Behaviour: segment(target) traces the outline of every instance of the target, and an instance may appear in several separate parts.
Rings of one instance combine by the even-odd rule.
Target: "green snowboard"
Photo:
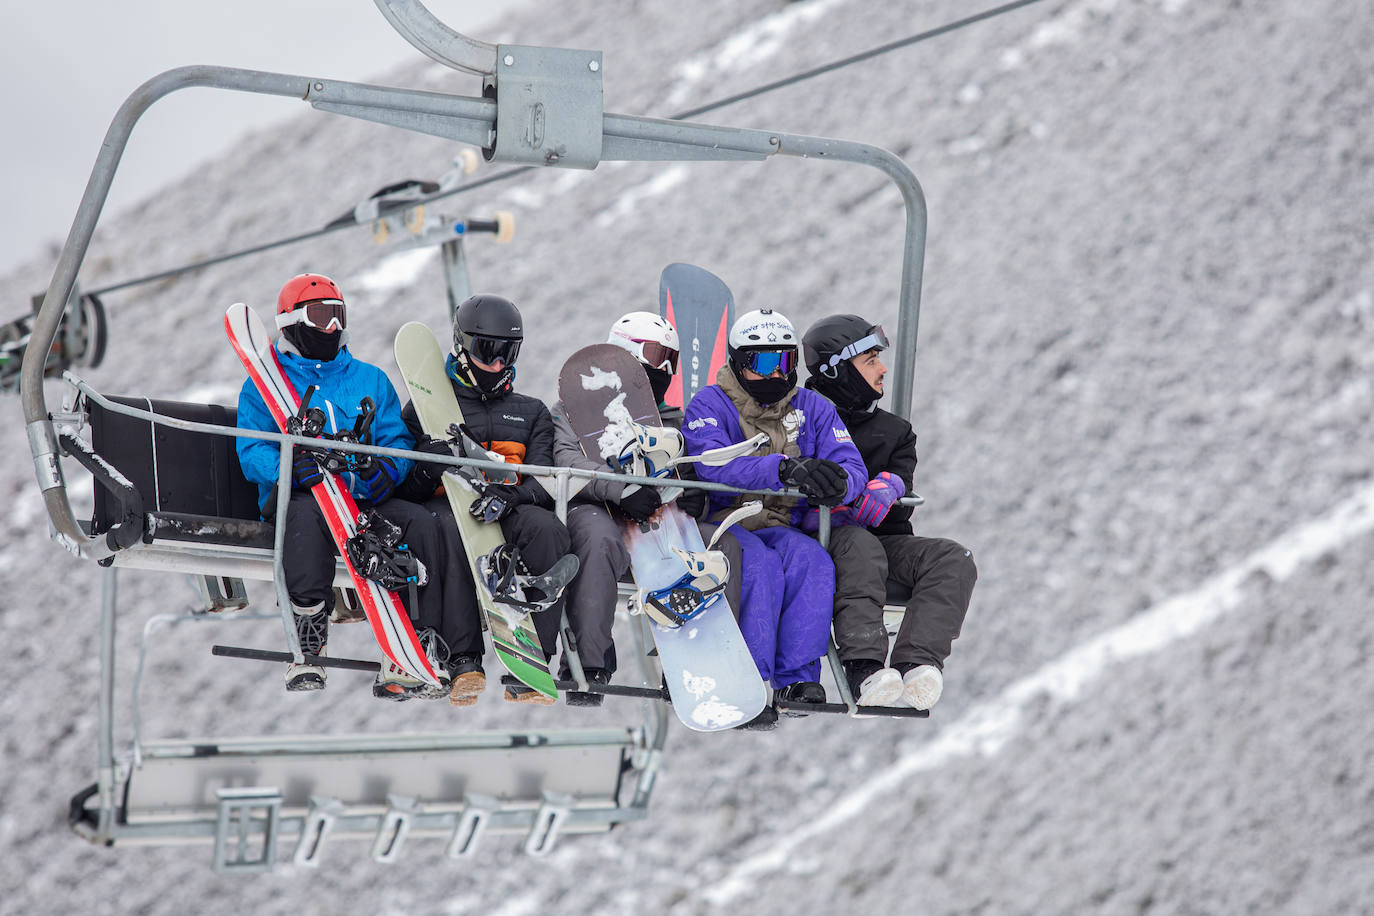
[[[498,657],[509,672],[526,685],[554,699],[558,694],[530,614],[496,601],[486,587],[478,561],[506,543],[500,525],[476,520],[467,509],[480,494],[477,486],[454,470],[445,473],[442,479],[477,586],[476,591]],[[424,323],[408,322],[398,331],[394,345],[395,358],[425,433],[439,439],[450,439],[449,425],[465,421],[446,372],[444,354],[432,331]]]

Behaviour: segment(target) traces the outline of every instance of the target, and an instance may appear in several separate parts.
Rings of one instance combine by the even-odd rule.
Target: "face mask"
[[[792,391],[796,384],[796,375],[793,371],[783,378],[769,377],[757,380],[747,380],[737,375],[741,385],[750,396],[761,405],[770,405],[779,402]]]
[[[851,361],[846,360],[838,366],[836,378],[830,379],[820,375],[814,376],[816,390],[841,408],[857,411],[867,410],[881,396],[853,365]]]
[[[293,324],[283,329],[282,334],[304,357],[311,360],[326,361],[332,360],[338,354],[343,333],[339,331],[327,332],[308,327],[304,324]]]
[[[672,381],[673,376],[671,372],[645,365],[645,370],[650,382],[652,392],[656,403],[661,403]]]

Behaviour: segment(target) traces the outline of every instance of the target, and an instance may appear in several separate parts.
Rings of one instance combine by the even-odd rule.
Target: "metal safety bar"
[[[443,64],[489,75],[496,98],[476,98],[223,67],[201,66],[177,68],[154,77],[135,90],[117,112],[107,132],[33,328],[21,372],[21,401],[37,481],[57,536],[76,554],[101,560],[111,552],[84,534],[70,506],[60,462],[60,450],[43,387],[43,366],[133,128],[151,105],[180,88],[204,87],[303,99],[319,109],[475,145],[497,161],[530,162],[529,151],[504,138],[529,136],[545,150],[555,149],[559,136],[544,137],[546,130],[564,131],[578,142],[578,156],[545,155],[540,165],[592,168],[600,161],[764,161],[779,155],[862,164],[878,169],[893,181],[904,199],[906,223],[897,330],[894,343],[893,402],[895,413],[907,415],[911,402],[927,218],[924,196],[916,177],[898,157],[886,150],[855,142],[752,129],[715,126],[598,112],[588,99],[599,99],[600,85],[570,86],[569,57],[555,49],[501,49],[492,60],[489,45],[469,40],[439,23],[417,0],[377,0],[380,9],[407,40]],[[534,57],[536,70],[519,74],[515,91],[502,98],[499,68],[521,69]],[[569,52],[585,62],[586,71],[599,76],[600,53]],[[592,127],[599,132],[599,149],[590,152],[582,140]]]

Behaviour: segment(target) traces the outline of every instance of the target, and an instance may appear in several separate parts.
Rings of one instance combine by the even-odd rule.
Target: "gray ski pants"
[[[954,540],[906,535],[877,535],[864,527],[846,526],[831,530],[830,550],[836,569],[834,634],[841,660],[867,659],[885,661],[889,644],[882,617],[888,578],[912,590],[891,651],[892,666],[929,664],[941,668],[962,628],[978,573],[970,552]]]
[[[567,512],[567,526],[571,536],[571,550],[579,561],[579,572],[565,591],[566,611],[577,644],[579,657],[584,667],[600,667],[612,672],[616,669],[616,658],[612,632],[618,597],[618,582],[629,573],[630,559],[623,538],[623,521],[600,503],[573,503]],[[732,572],[727,584],[726,595],[738,619],[740,604],[740,546],[732,534],[726,533],[716,545],[729,559]],[[709,541],[717,525],[700,521],[698,525],[704,541]],[[565,657],[561,670],[565,675],[569,671]]]

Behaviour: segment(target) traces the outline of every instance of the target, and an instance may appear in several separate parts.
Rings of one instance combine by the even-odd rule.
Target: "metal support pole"
[[[98,789],[100,805],[97,827],[97,837],[104,840],[110,836],[115,799],[115,767],[113,735],[114,682],[117,593],[117,568],[111,567],[104,570],[102,589],[102,615],[100,633],[100,650],[101,672],[99,695],[98,730]]]

